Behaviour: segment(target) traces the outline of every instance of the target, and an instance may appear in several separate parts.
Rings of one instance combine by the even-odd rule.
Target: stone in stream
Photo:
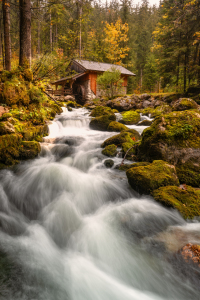
[[[139,161],[147,161],[151,162],[154,160],[164,160],[176,166],[177,174],[181,183],[185,183],[192,186],[196,187],[200,186],[200,135],[200,112],[193,110],[188,110],[186,111],[174,112],[157,117],[153,122],[151,126],[144,130],[142,134],[142,139],[137,149],[137,156]]]
[[[113,164],[114,166],[114,161],[111,159],[107,159],[104,161],[104,166],[105,164],[106,168],[112,168]]]
[[[150,120],[143,120],[136,125],[141,126],[150,126],[152,123],[152,121]]]
[[[161,187],[153,191],[152,194],[155,200],[159,202],[165,206],[168,207],[174,208],[178,210],[184,218],[188,219],[192,219],[196,216],[200,216],[200,190],[195,189],[190,186],[189,186],[184,185],[180,187],[176,186],[169,186]]]
[[[152,192],[160,187],[165,186],[172,185],[179,186],[179,181],[177,177],[176,170],[174,166],[169,164],[166,162],[159,160],[155,160],[154,162],[150,164],[145,166],[137,165],[137,163],[131,168],[127,170],[126,174],[128,178],[129,183],[133,189],[141,194],[152,194]]]
[[[109,157],[113,157],[116,156],[117,152],[117,146],[113,144],[111,145],[109,145],[105,147],[106,148],[102,150],[102,154]]]
[[[182,248],[179,252],[183,258],[186,262],[192,262],[200,267],[200,245],[195,245],[191,243],[189,243],[182,247]]]

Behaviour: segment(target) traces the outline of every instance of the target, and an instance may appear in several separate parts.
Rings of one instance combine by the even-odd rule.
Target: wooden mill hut
[[[84,60],[75,59],[71,61],[71,62],[67,69],[67,73],[76,73],[63,78],[51,83],[57,88],[54,92],[55,95],[74,95],[76,99],[81,103],[83,103],[87,100],[91,100],[95,98],[103,96],[103,91],[98,87],[97,82],[97,76],[110,69],[114,67],[120,71],[123,81],[121,94],[125,95],[127,92],[127,82],[129,76],[135,76],[135,74],[123,67],[119,65],[115,65],[113,64],[96,62]]]

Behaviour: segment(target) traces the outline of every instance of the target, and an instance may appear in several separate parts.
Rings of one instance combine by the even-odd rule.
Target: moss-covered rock
[[[198,104],[193,100],[189,98],[180,98],[179,100],[175,101],[172,107],[173,110],[178,111],[182,111],[192,109],[196,109],[198,108]]]
[[[157,189],[162,186],[173,185],[177,186],[179,185],[179,181],[177,177],[176,170],[174,166],[160,160],[155,160],[154,162],[146,166],[136,166],[128,170],[126,173],[129,183],[133,189],[142,194],[150,194],[156,189]]]
[[[91,120],[89,124],[90,128],[94,130],[106,131],[107,130],[109,125],[112,121],[116,121],[116,116],[113,114],[109,114],[107,115],[103,115],[99,117],[97,117]]]
[[[167,186],[165,187],[160,187],[159,189],[155,190],[154,190],[152,194],[155,200],[161,203],[165,206],[167,207],[171,207],[176,209],[182,214],[184,218],[188,218],[191,219],[195,217],[196,216],[200,216],[200,194],[193,188],[189,186],[185,186],[184,189],[176,186]]]
[[[135,167],[146,166],[150,164],[151,163],[145,162],[136,162],[138,163],[127,164],[123,164],[118,167],[119,170],[123,171],[127,171],[127,170]]]
[[[176,165],[176,169],[177,173],[180,183],[182,183],[195,187],[200,187],[200,163],[198,163],[199,159],[195,159],[195,155],[193,158],[193,160],[184,161],[184,163],[181,163],[181,161]],[[197,151],[199,152],[200,150],[195,151],[197,152]]]
[[[0,135],[10,134],[15,133],[15,129],[13,125],[14,124],[9,123],[11,122],[6,121],[4,122],[0,122]]]
[[[10,81],[6,81],[3,85],[1,96],[1,102],[9,106],[16,104],[19,105],[28,105],[30,101],[30,99],[28,95],[26,86],[24,82],[18,80],[18,79],[14,79]]]
[[[78,107],[77,106],[76,102],[74,101],[68,101],[66,105],[68,106],[66,107],[74,108]]]
[[[151,120],[144,120],[140,122],[136,125],[141,126],[149,126],[153,123],[152,122]]]
[[[109,137],[106,141],[105,139],[104,143],[100,146],[104,148],[105,147],[112,144],[116,145],[118,147],[122,145],[122,144],[127,142],[133,145],[135,144],[135,141],[138,141],[140,137],[140,136],[137,131],[134,130],[134,132],[122,131],[120,134],[112,136],[110,139]]]
[[[107,167],[105,168],[112,168],[114,164],[114,161],[111,159],[107,159],[104,161],[104,165]]]
[[[138,156],[140,160],[148,161],[152,161],[156,159],[162,159],[174,164],[177,164],[179,160],[183,161],[192,158],[194,149],[200,149],[200,115],[197,111],[188,110],[190,111],[178,112],[174,112],[165,115],[161,117],[157,117],[154,121],[151,126],[144,130],[142,134],[142,140],[138,148]],[[195,159],[200,156],[199,150],[195,155]]]
[[[94,108],[90,114],[90,116],[95,117],[100,117],[104,115],[109,115],[114,113],[111,108],[103,106],[98,106]]]
[[[121,132],[123,130],[129,130],[127,129],[129,128],[124,125],[118,122],[114,121],[110,123],[107,130],[113,132]]]
[[[15,160],[19,158],[19,145],[21,144],[22,138],[19,134],[9,134],[1,136],[0,137],[0,163],[2,163],[6,165],[12,165],[18,162]]]
[[[136,151],[133,143],[126,142],[122,144],[122,151],[123,157],[124,157],[126,153],[127,153],[126,158],[127,159],[131,160],[132,159],[133,161],[134,156],[136,153]],[[128,151],[128,154],[127,152]]]
[[[140,114],[138,112],[134,111],[125,111],[127,112],[123,112],[122,115],[122,122],[127,125],[132,125],[137,124],[140,120]]]
[[[137,110],[143,114],[148,116],[149,115],[153,118],[160,116],[163,116],[163,114],[167,114],[171,112],[172,112],[172,108],[169,105],[165,104],[165,105],[155,107],[157,108],[148,107],[142,110],[143,109]]]
[[[113,144],[106,146],[105,149],[102,150],[102,154],[109,157],[112,157],[116,156],[117,152],[117,146]]]
[[[30,159],[34,158],[40,153],[41,149],[40,144],[38,142],[34,141],[22,141],[22,142],[19,149],[19,159]]]
[[[11,116],[12,118],[12,114],[10,113],[5,113],[1,116],[0,120],[4,121],[10,118]]]

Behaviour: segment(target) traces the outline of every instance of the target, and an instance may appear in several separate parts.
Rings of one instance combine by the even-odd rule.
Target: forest
[[[72,58],[80,58],[94,61],[105,62],[123,65],[136,74],[136,78],[129,78],[128,93],[157,92],[186,92],[188,87],[200,85],[200,25],[199,20],[200,9],[198,0],[167,0],[161,1],[159,7],[150,6],[148,0],[144,0],[137,4],[128,0],[113,0],[108,2],[81,0],[71,1],[54,0],[35,1],[25,0],[2,0],[0,11],[0,69],[13,70],[24,63],[23,54],[31,68],[35,80],[41,79],[58,78],[64,76],[66,68]]]

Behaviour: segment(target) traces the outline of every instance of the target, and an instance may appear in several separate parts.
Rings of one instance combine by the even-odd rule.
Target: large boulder
[[[113,109],[117,109],[119,112],[126,111],[127,111],[133,108],[137,108],[136,102],[140,100],[139,99],[137,96],[132,97],[128,97],[126,96],[124,97],[120,97],[113,100],[110,100],[107,102],[107,106]]]
[[[155,119],[151,126],[144,130],[142,134],[142,140],[137,149],[137,154],[140,161],[151,161],[158,159],[167,161],[172,164],[176,165],[178,174],[181,182],[195,186],[200,186],[200,178],[199,174],[200,160],[200,115],[197,111],[187,110],[189,111],[174,112],[155,118]],[[193,174],[194,179],[194,174],[196,175],[194,183],[189,176]]]
[[[112,137],[107,139],[102,143],[101,147],[103,147],[103,148],[109,145],[115,144],[117,147],[122,146],[122,144],[127,142],[134,145],[135,141],[137,141],[141,138],[140,137],[139,133],[135,130],[129,130],[127,131],[123,131],[119,134],[112,136]]]
[[[137,124],[140,120],[140,114],[138,112],[134,111],[129,111],[122,113],[122,121],[120,121],[127,125],[132,125]]]
[[[192,99],[188,98],[180,98],[180,99],[174,102],[172,108],[173,110],[178,111],[182,111],[192,109],[196,109],[198,108],[198,104]]]
[[[166,187],[161,187],[153,191],[152,195],[153,195],[154,199],[162,204],[167,207],[171,207],[176,209],[181,213],[184,218],[188,218],[191,219],[195,217],[196,216],[200,216],[200,192],[189,186],[178,187],[176,186],[164,186]]]
[[[110,123],[107,130],[113,132],[120,132],[124,130],[128,130],[128,127],[127,127],[119,122],[114,121]]]
[[[116,116],[113,114],[107,114],[109,115],[105,115],[98,117],[97,117],[91,120],[89,124],[90,128],[94,130],[105,131],[107,130],[109,125],[112,121],[116,121]]]
[[[112,157],[116,156],[117,152],[117,146],[113,144],[106,146],[105,149],[102,150],[102,154],[109,157]]]
[[[129,183],[133,189],[142,194],[152,194],[152,192],[160,187],[164,186],[173,185],[177,186],[179,185],[179,181],[177,177],[176,170],[174,166],[160,160],[155,160],[154,162],[148,165],[144,166],[138,165],[137,167],[137,163],[131,168],[126,172],[126,173]]]
[[[95,117],[99,117],[103,115],[108,115],[113,114],[113,112],[111,108],[103,106],[98,106],[94,108],[90,114],[90,116]]]

